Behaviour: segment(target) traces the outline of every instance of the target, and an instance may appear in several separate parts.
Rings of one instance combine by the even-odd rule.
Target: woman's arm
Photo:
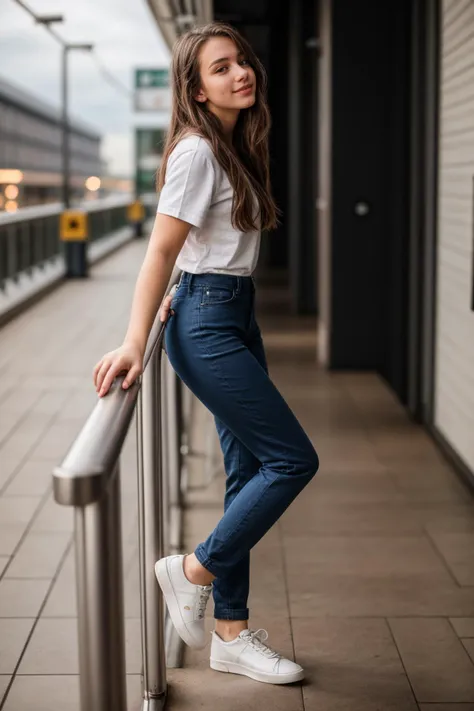
[[[124,343],[134,343],[140,350],[144,354],[148,338],[159,307],[163,299],[178,255],[185,241],[191,227],[189,223],[177,218],[158,213],[156,217],[145,257],[137,279],[131,310],[128,328],[124,339]]]
[[[104,355],[93,369],[93,380],[100,397],[106,394],[118,374],[127,372],[123,387],[128,388],[142,371],[144,354],[149,335],[159,307],[163,300],[178,255],[192,225],[180,219],[159,212],[156,217],[145,257],[136,282],[128,326],[122,346]]]

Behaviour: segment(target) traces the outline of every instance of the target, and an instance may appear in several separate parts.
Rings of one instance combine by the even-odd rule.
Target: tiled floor
[[[169,708],[181,711],[201,708],[226,711],[272,709],[280,711],[474,711],[474,510],[472,498],[423,430],[409,422],[401,406],[379,378],[372,374],[325,374],[315,366],[315,319],[287,317],[278,304],[284,297],[261,286],[259,312],[271,374],[315,444],[321,457],[321,471],[252,552],[251,626],[267,628],[271,644],[306,667],[305,682],[282,688],[212,671],[208,665],[209,649],[186,653],[184,669],[169,669]],[[3,711],[78,711],[77,644],[71,511],[51,501],[51,469],[62,457],[96,400],[90,375],[95,361],[123,338],[135,279],[146,245],[137,241],[93,269],[89,282],[70,282],[1,330],[0,351],[0,697]],[[136,566],[136,482],[133,427],[125,449],[122,469],[123,532],[126,581],[126,623],[129,708],[140,709],[140,671],[138,582]],[[208,488],[191,489],[185,527],[188,550],[205,537],[221,514],[225,478],[220,472]],[[206,624],[212,630],[212,600]]]

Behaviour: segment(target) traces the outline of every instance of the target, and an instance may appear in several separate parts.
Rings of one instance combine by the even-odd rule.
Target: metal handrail
[[[169,500],[181,505],[180,458],[180,434],[182,427],[179,381],[167,360],[161,360],[165,325],[157,315],[149,337],[144,358],[143,374],[126,390],[122,389],[123,376],[117,377],[106,397],[99,399],[63,461],[53,472],[54,499],[60,504],[75,507],[76,580],[78,601],[80,694],[82,711],[126,711],[126,685],[120,496],[120,454],[137,405],[139,551],[143,671],[143,711],[156,711],[163,708],[166,701],[165,619],[164,604],[154,573],[154,562],[164,555],[163,497],[162,388],[166,390],[167,420],[175,424],[167,433],[167,449],[174,454],[168,458]],[[176,267],[168,285],[172,288],[178,281],[179,271]],[[162,367],[166,361],[167,375],[163,377]]]
[[[63,212],[64,206],[62,202],[55,202],[42,205],[20,207],[16,212],[11,213],[5,212],[0,212],[0,225],[7,225],[19,222],[28,221],[50,216],[58,216]],[[122,207],[126,207],[133,199],[133,195],[128,193],[119,195],[113,195],[89,201],[84,200],[75,205],[72,209],[82,210],[88,213],[101,210],[105,208]]]

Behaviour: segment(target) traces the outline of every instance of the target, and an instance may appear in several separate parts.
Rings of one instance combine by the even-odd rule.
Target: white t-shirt
[[[192,225],[185,242],[176,260],[177,267],[193,274],[208,272],[250,276],[256,267],[260,245],[260,230],[245,232],[233,228],[231,220],[233,189],[225,172],[217,161],[211,148],[206,140],[196,135],[190,135],[180,140],[168,158],[164,184],[159,196],[157,212],[169,215],[184,220]],[[258,202],[255,197],[254,206],[258,211]]]

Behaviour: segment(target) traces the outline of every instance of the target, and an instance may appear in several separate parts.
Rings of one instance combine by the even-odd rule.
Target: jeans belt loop
[[[193,279],[195,275],[193,273],[189,273],[188,286],[188,294],[191,294],[192,292],[191,286],[192,284]]]

